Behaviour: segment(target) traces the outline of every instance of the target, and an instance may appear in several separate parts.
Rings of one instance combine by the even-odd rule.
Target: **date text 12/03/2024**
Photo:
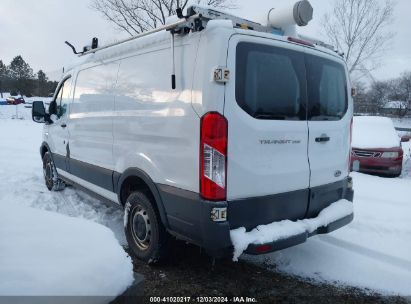
[[[258,302],[255,298],[251,297],[244,297],[240,296],[236,297],[206,297],[200,296],[198,297],[150,297],[150,303],[256,303]]]

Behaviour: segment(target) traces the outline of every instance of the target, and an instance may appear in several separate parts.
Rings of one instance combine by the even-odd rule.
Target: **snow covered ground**
[[[408,158],[404,160],[404,172],[402,178],[383,178],[356,173],[352,174],[354,179],[355,195],[354,207],[356,216],[352,224],[328,235],[312,237],[304,244],[278,252],[257,257],[243,255],[240,259],[245,259],[285,273],[315,280],[376,290],[386,294],[411,295],[411,144],[407,142],[404,146]],[[15,113],[15,106],[0,106],[0,130],[1,134],[0,149],[0,208],[0,232],[5,226],[2,222],[6,217],[8,223],[13,222],[12,217],[32,207],[41,210],[34,210],[32,218],[49,217],[51,222],[58,220],[63,225],[90,225],[90,234],[100,234],[102,239],[110,239],[109,233],[100,224],[110,228],[120,244],[125,244],[122,212],[116,208],[104,205],[79,191],[69,188],[60,193],[49,193],[43,183],[41,163],[38,150],[41,139],[42,125],[33,123],[30,117],[30,110],[21,105],[17,114],[25,120],[10,119]],[[0,295],[4,276],[5,264],[1,255],[4,236],[0,233]],[[62,269],[55,275],[68,275],[68,282],[83,272],[73,272],[66,274]],[[112,256],[117,255],[120,263],[126,258],[116,250],[114,245]],[[85,240],[74,233],[70,241],[81,243]],[[86,284],[101,284],[100,280],[93,279]],[[54,212],[71,217],[53,217]],[[17,263],[13,260],[7,263],[7,267]],[[14,228],[16,233],[28,230]],[[44,268],[43,274],[54,272]],[[10,210],[6,216],[3,212],[4,208]],[[16,248],[22,242],[16,239]],[[115,284],[116,280],[109,277],[110,282]],[[49,238],[45,244],[53,243]],[[30,269],[32,264],[23,268]],[[71,289],[63,292],[75,292]],[[105,254],[96,258],[106,257]],[[42,212],[42,216],[35,213]],[[85,269],[92,271],[92,267]]]
[[[52,193],[47,190],[43,182],[41,161],[39,154],[39,144],[41,143],[42,125],[32,122],[30,115],[31,109],[19,104],[16,111],[16,106],[0,106],[0,249],[0,295],[96,295],[115,296],[123,292],[133,281],[132,263],[120,244],[125,244],[122,223],[122,213],[119,209],[104,205],[82,193],[69,188],[60,193]],[[10,119],[17,115],[18,119]]]
[[[406,128],[411,128],[411,118],[407,117],[405,118],[401,118],[403,119],[397,118],[392,118],[393,122],[395,126],[395,127]]]
[[[58,296],[110,296],[114,297],[124,292],[133,281],[133,272],[130,258],[119,245],[112,232],[108,228],[83,219],[75,218],[24,206],[16,202],[5,203],[3,200],[0,204],[0,295],[7,296],[43,296],[47,295]]]
[[[402,178],[384,178],[357,173],[353,173],[355,194],[354,203],[355,219],[351,224],[327,235],[313,237],[303,244],[264,256],[244,256],[244,259],[263,265],[276,270],[314,280],[375,290],[384,294],[410,296],[411,290],[411,180],[409,175]],[[411,163],[409,158],[405,163],[407,172],[411,172]],[[411,145],[406,145],[409,150]]]

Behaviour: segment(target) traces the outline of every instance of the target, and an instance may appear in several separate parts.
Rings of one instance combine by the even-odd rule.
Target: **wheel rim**
[[[151,228],[150,219],[148,215],[147,210],[142,206],[139,203],[134,209],[132,213],[131,224],[132,235],[134,240],[136,244],[140,250],[146,250],[149,248],[151,239]]]
[[[48,160],[44,163],[43,168],[43,172],[46,183],[46,184],[50,186],[53,185],[53,165],[50,160]]]

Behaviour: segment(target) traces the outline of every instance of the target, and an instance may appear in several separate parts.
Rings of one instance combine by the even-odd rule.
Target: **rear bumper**
[[[354,218],[354,213],[349,215],[341,218],[329,224],[330,225],[320,227],[313,232],[310,233],[307,231],[303,233],[291,236],[291,237],[279,240],[274,242],[262,244],[253,244],[249,245],[245,252],[249,254],[258,255],[258,254],[267,253],[280,250],[300,244],[306,242],[309,237],[320,234],[326,234],[336,230],[350,223]],[[261,251],[261,248],[264,248],[264,251]]]
[[[208,254],[216,258],[228,257],[233,255],[233,247],[230,235],[231,230],[241,227],[245,227],[249,231],[260,225],[264,225],[283,220],[295,221],[301,219],[317,217],[319,212],[338,200],[345,199],[352,202],[354,193],[351,187],[352,183],[350,178],[339,182],[315,188],[259,198],[252,198],[239,201],[219,202],[213,202],[202,200],[198,194],[164,185],[157,185],[161,196],[168,221],[168,231],[173,235],[204,248]],[[324,234],[335,230],[351,222],[354,214],[351,215],[337,220],[324,227],[320,227],[312,233],[307,232],[268,244],[269,250],[262,252],[258,250],[259,245],[250,245],[245,252],[252,254],[259,254],[279,250],[305,242],[311,236],[318,234]],[[220,222],[211,221],[212,208],[227,208],[228,221]],[[309,200],[307,208],[307,199]]]

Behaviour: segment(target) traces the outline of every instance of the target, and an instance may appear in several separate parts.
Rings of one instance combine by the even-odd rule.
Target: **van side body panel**
[[[171,90],[171,53],[168,41],[156,46],[156,49],[145,50],[130,55],[126,58],[121,59],[116,91],[115,106],[113,121],[113,131],[114,141],[113,152],[115,157],[114,171],[122,173],[129,168],[139,168],[148,174],[154,182],[178,187],[192,191],[198,191],[198,149],[199,119],[191,107],[191,92],[193,71],[195,64],[199,34],[188,37],[176,37],[175,48],[177,90]]]
[[[112,121],[113,117],[115,89],[119,64],[115,62],[101,61],[81,65],[75,79],[75,87],[73,97],[69,109],[69,115],[68,128],[70,136],[67,149],[69,154],[69,164],[67,172],[59,173],[67,178],[71,178],[74,182],[86,184],[90,183],[88,186],[99,192],[98,194],[109,199],[116,198],[112,194],[114,190],[112,181],[113,163],[113,142]]]
[[[164,189],[178,189],[184,193],[198,193],[199,189],[198,177],[199,167],[199,149],[200,119],[193,109],[191,102],[194,71],[200,37],[200,32],[182,37],[175,35],[176,90],[171,89],[171,60],[170,39],[153,47],[136,52],[120,60],[113,121],[113,133],[114,139],[113,152],[115,156],[115,172],[123,176],[132,168],[136,168],[147,175],[154,183],[159,193],[160,204],[159,208],[163,221],[170,232],[181,235],[198,244],[202,243],[200,229],[198,221],[201,211],[201,204],[195,204],[189,199],[172,199]],[[120,179],[118,190],[122,187]]]

